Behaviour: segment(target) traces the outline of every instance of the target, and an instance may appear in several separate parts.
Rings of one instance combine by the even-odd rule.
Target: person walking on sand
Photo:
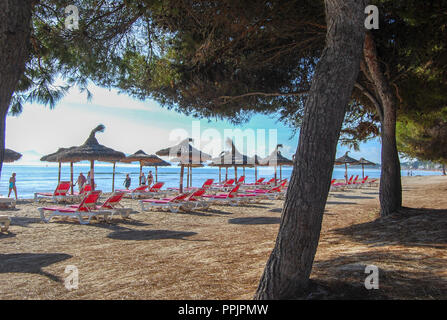
[[[10,179],[9,180],[9,191],[8,196],[9,198],[12,190],[13,190],[15,195],[15,199],[17,200],[17,196],[16,181],[16,173],[12,173],[12,175]]]
[[[152,171],[149,171],[147,178],[147,181],[148,187],[152,187],[151,186],[153,182],[153,178]]]
[[[126,179],[125,177],[124,183],[123,183],[127,191],[128,189],[129,191],[129,188],[131,184],[131,179],[129,175],[130,174],[126,174]]]
[[[81,172],[75,184],[75,185],[78,184],[79,190],[80,193],[82,189],[87,180],[85,176],[84,176],[82,172]]]

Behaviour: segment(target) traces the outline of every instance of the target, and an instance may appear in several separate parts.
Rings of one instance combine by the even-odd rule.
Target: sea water
[[[34,192],[53,192],[57,184],[58,176],[58,166],[50,165],[33,166],[8,164],[4,164],[1,174],[0,185],[0,194],[4,196],[8,196],[8,189],[9,179],[12,173],[16,172],[16,185],[19,198],[28,199],[34,197]],[[105,164],[99,163],[95,165],[94,177],[97,191],[112,192],[112,173],[113,169],[111,164]],[[115,189],[124,189],[124,181],[126,174],[130,174],[131,180],[131,188],[137,187],[139,178],[139,166],[135,166],[122,164],[116,164],[115,175]],[[158,181],[166,183],[163,188],[179,186],[180,167],[158,167]],[[192,186],[201,186],[205,180],[210,178],[219,181],[219,169],[214,167],[204,167],[200,168],[193,168],[192,173]],[[90,168],[88,164],[80,164],[76,163],[74,166],[74,172],[73,176],[75,182],[81,171],[86,177]],[[268,167],[258,167],[258,178],[264,177],[268,180],[274,176],[274,168]],[[70,168],[69,164],[62,164],[61,181],[70,181]],[[344,179],[345,170],[344,166],[335,166],[333,173],[333,179]],[[365,167],[365,176],[372,178],[380,178],[380,169],[372,169]],[[255,172],[254,168],[245,168],[246,183],[254,182],[255,178]],[[442,172],[432,171],[413,171],[413,175],[440,175]],[[292,171],[292,167],[282,167],[282,178],[290,178]],[[361,168],[348,168],[348,175],[358,175],[362,178],[362,172]],[[143,172],[146,176],[151,169],[155,180],[155,169],[152,167],[143,167]],[[229,167],[228,174],[228,178],[234,178],[234,169]],[[243,174],[243,168],[238,168],[237,172],[239,176]],[[225,178],[225,169],[223,168],[221,171],[223,181]],[[402,170],[402,176],[407,176],[407,170]],[[184,185],[186,186],[186,169],[185,167]],[[277,178],[281,177],[279,167],[277,173]],[[76,185],[74,190],[79,191]]]

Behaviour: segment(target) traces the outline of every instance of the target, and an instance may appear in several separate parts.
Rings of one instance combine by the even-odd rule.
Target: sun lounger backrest
[[[92,191],[87,194],[82,200],[78,208],[79,211],[89,211],[90,209],[95,207],[100,195],[103,192],[99,190],[95,190],[97,191]]]
[[[228,195],[232,195],[232,194],[237,192],[240,186],[240,184],[237,184],[228,194]]]
[[[57,196],[66,195],[69,190],[71,185],[70,181],[61,181],[56,188],[54,192],[54,195]]]
[[[87,184],[83,186],[81,193],[86,194],[91,191],[92,191],[92,186],[89,184]]]
[[[206,191],[205,188],[202,188],[192,193],[188,198],[189,201],[195,201],[197,200],[196,197],[200,197],[205,194]]]
[[[257,184],[258,184],[262,183],[265,179],[266,178],[261,178],[257,180],[256,183]]]
[[[235,183],[239,184],[244,182],[245,180],[245,176],[240,176],[237,182]]]
[[[177,202],[185,199],[191,194],[187,193],[183,193],[181,194],[180,194],[177,196],[171,199],[170,202]]]
[[[233,184],[235,180],[234,179],[230,179],[226,181],[224,185],[225,186],[229,186]]]
[[[163,187],[164,183],[165,182],[158,182],[152,186],[149,191],[150,192],[156,192],[158,191]]]
[[[204,183],[202,187],[202,188],[206,188],[211,186],[213,183],[214,179],[207,179]]]
[[[365,177],[359,182],[356,184],[364,184],[368,178],[367,176]]]
[[[124,192],[115,192],[111,194],[101,206],[103,208],[107,208],[111,209],[112,208],[120,202],[124,195]]]
[[[142,185],[138,187],[131,191],[134,192],[141,192],[145,190],[148,186],[146,185]]]

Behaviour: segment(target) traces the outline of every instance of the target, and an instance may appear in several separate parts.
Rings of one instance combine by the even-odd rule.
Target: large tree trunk
[[[31,20],[33,1],[27,0],[2,0],[0,3],[0,176],[4,157],[5,141],[5,122],[12,96],[20,78],[23,74],[29,51],[29,40],[31,29]]]
[[[365,61],[371,78],[375,87],[376,93],[380,100],[382,108],[381,131],[382,144],[381,163],[380,196],[381,216],[386,216],[400,209],[402,205],[401,171],[396,139],[397,103],[391,87],[387,79],[380,68],[373,36],[368,32],[365,39],[364,51]]]
[[[319,239],[323,214],[329,190],[338,139],[345,114],[359,70],[364,38],[364,14],[365,2],[356,0],[325,0],[327,28],[326,45],[316,70],[306,104],[293,171],[282,214],[280,227],[275,246],[269,258],[255,295],[255,299],[284,299],[293,297],[299,292],[307,287]]]

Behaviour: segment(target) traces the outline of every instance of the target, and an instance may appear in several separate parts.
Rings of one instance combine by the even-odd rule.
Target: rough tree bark
[[[326,45],[317,67],[306,103],[294,167],[282,213],[280,227],[275,246],[267,263],[254,299],[284,299],[291,298],[307,287],[320,235],[322,218],[329,190],[338,139],[348,103],[350,99],[355,81],[358,75],[364,40],[364,17],[365,1],[351,0],[325,0],[327,28]]]
[[[382,143],[381,162],[380,197],[381,216],[386,216],[400,209],[402,205],[401,171],[396,139],[397,105],[396,99],[390,84],[381,69],[377,56],[377,52],[372,34],[368,32],[365,37],[364,52],[364,56],[370,78],[372,79],[376,93],[380,100],[382,108],[383,116],[381,120],[381,135]]]
[[[4,157],[5,143],[5,123],[12,96],[19,80],[23,74],[29,51],[29,39],[31,31],[31,24],[32,8],[35,1],[25,0],[2,0],[0,3],[0,177]]]

